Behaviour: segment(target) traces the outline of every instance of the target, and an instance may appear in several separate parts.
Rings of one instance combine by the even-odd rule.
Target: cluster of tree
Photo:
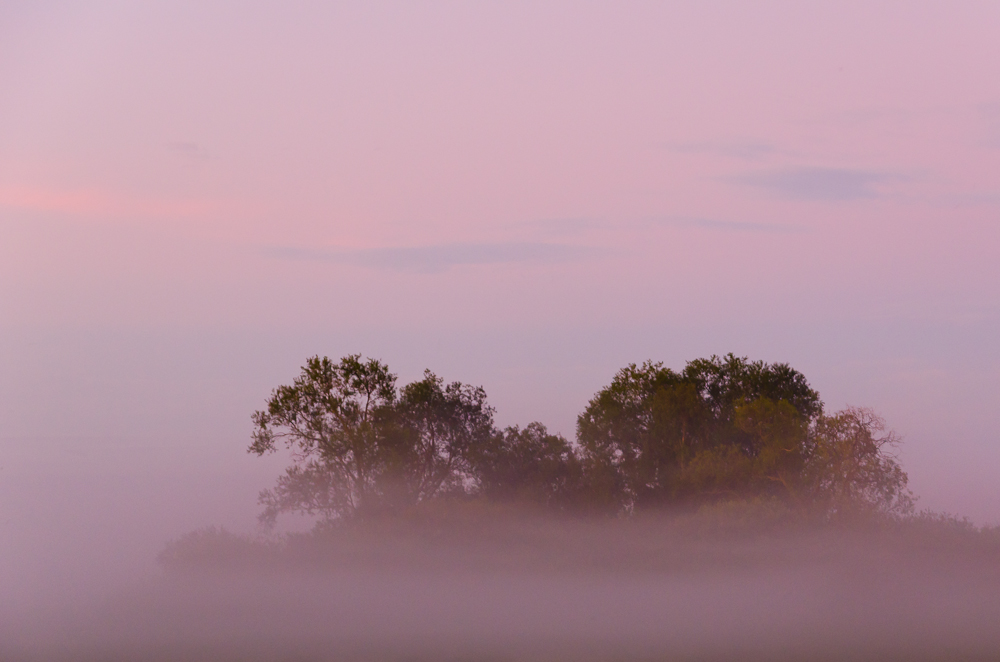
[[[264,409],[253,414],[255,428],[250,452],[262,454],[274,451],[283,443],[292,450],[293,462],[274,488],[261,493],[264,521],[273,521],[282,512],[301,512],[333,519],[394,512],[436,498],[477,498],[534,505],[560,511],[578,510],[620,513],[672,505],[690,505],[735,498],[773,497],[832,516],[857,509],[896,516],[912,510],[913,499],[906,487],[907,477],[890,452],[899,440],[870,409],[851,408],[826,416],[820,399],[801,373],[784,364],[753,362],[731,355],[691,361],[680,373],[651,362],[621,369],[610,385],[598,392],[578,419],[576,444],[550,432],[540,423],[497,430],[483,389],[456,382],[448,384],[428,370],[422,379],[398,389],[395,377],[382,362],[353,355],[334,362],[327,358],[310,358],[292,385],[276,388]]]

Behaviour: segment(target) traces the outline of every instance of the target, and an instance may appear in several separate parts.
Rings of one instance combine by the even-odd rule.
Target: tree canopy
[[[280,512],[297,511],[331,518],[395,510],[449,492],[462,491],[470,475],[469,453],[493,434],[492,410],[486,403],[485,391],[458,383],[447,384],[428,370],[423,379],[396,390],[396,377],[378,360],[362,361],[360,355],[350,355],[335,363],[328,358],[311,357],[293,385],[276,388],[264,409],[253,414],[255,429],[250,451],[259,455],[275,451],[279,440],[292,450],[293,462],[274,489],[263,492],[264,518],[272,521]]]
[[[906,476],[891,452],[900,441],[871,410],[856,407],[825,416],[821,399],[802,374],[783,363],[770,364],[729,355],[690,361],[679,373],[655,362],[628,365],[594,396],[578,419],[575,443],[549,431],[539,422],[497,429],[483,388],[444,380],[428,370],[422,379],[398,388],[397,378],[382,362],[352,354],[337,361],[312,356],[292,385],[275,388],[264,409],[254,414],[253,454],[270,453],[283,444],[292,451],[292,463],[273,489],[262,492],[263,520],[272,522],[281,512],[300,512],[335,519],[394,512],[437,498],[481,499],[565,511],[629,512],[666,506],[682,507],[729,499],[774,498],[832,515],[863,511],[895,516],[913,509]]]
[[[745,492],[752,483],[761,483],[759,473],[786,468],[797,453],[803,428],[822,412],[822,403],[803,375],[784,364],[753,362],[730,355],[692,361],[679,373],[652,362],[624,367],[609,385],[596,394],[578,420],[577,436],[586,471],[596,489],[610,499],[609,507],[631,509],[671,501]],[[790,446],[777,462],[775,444]]]

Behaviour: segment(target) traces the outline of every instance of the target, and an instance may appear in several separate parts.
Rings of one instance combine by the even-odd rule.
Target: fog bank
[[[638,522],[534,520],[478,523],[460,530],[367,527],[355,533],[300,539],[273,562],[247,565],[230,556],[227,563],[169,571],[102,592],[56,594],[26,610],[4,604],[1,656],[10,660],[114,660],[137,659],[235,660],[610,659],[994,659],[1000,650],[1000,574],[995,547],[935,527],[903,532],[834,530],[809,528],[729,531],[689,528],[685,533],[655,518]]]

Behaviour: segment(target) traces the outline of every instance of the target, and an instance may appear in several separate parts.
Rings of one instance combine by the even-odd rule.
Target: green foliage
[[[892,431],[886,432],[884,421],[869,408],[850,407],[831,416],[821,416],[816,420],[810,435],[804,473],[805,484],[811,492],[812,502],[833,516],[843,517],[868,512],[894,517],[910,514],[914,507],[914,497],[906,487],[908,478],[891,452],[901,441]]]
[[[803,374],[782,363],[770,364],[759,361],[753,362],[730,353],[724,357],[713,356],[708,359],[697,359],[689,362],[683,372],[684,378],[696,384],[700,393],[717,418],[723,421],[730,421],[735,410],[741,403],[763,397],[775,401],[786,400],[803,418],[810,419],[822,413],[822,405],[818,393],[810,387]]]
[[[484,443],[477,447],[473,455],[473,465],[478,481],[477,493],[491,501],[537,505],[548,508],[565,509],[572,507],[580,493],[580,466],[571,444],[560,435],[549,434],[544,425],[535,421],[522,429],[516,426],[497,431]]]
[[[757,362],[731,355],[690,361],[680,373],[653,362],[626,366],[590,402],[578,419],[576,445],[536,423],[497,430],[483,389],[456,382],[448,384],[428,370],[422,379],[397,389],[396,378],[382,362],[352,354],[335,363],[328,358],[311,357],[291,386],[275,388],[264,410],[254,413],[255,429],[250,451],[259,454],[275,451],[281,441],[292,450],[293,462],[274,488],[260,494],[266,523],[291,510],[316,515],[327,521],[400,512],[441,497],[482,500],[559,511],[624,513],[678,506],[692,508],[727,500],[778,500],[791,507],[842,519],[860,513],[895,518],[913,511],[913,497],[906,488],[907,478],[891,453],[898,440],[871,410],[852,408],[825,416],[819,396],[802,374],[784,364]]]
[[[698,453],[679,470],[677,493],[683,496],[686,502],[703,503],[724,499],[735,499],[749,493],[754,471],[754,461],[735,446],[718,446]]]
[[[293,384],[274,390],[265,410],[254,413],[255,432],[249,451],[258,454],[273,452],[279,439],[293,451],[293,463],[274,488],[260,494],[265,509],[261,519],[271,524],[281,512],[300,512],[328,519],[395,510],[447,492],[464,489],[462,484],[470,479],[468,455],[471,448],[492,434],[492,413],[482,389],[455,383],[447,385],[431,372],[425,373],[424,379],[406,386],[397,394],[396,377],[378,360],[361,361],[359,355],[351,355],[334,364],[329,358],[311,357]]]
[[[794,491],[792,477],[801,461],[804,425],[823,411],[819,397],[802,375],[785,364],[753,362],[731,355],[691,361],[680,374],[657,363],[633,364],[620,371],[609,386],[597,393],[578,420],[577,432],[586,476],[595,484],[604,485],[610,503],[627,510],[656,506],[663,503],[744,494],[750,489],[763,490],[769,481],[781,485],[788,494]]]
[[[384,433],[396,399],[395,376],[377,360],[360,361],[360,355],[351,355],[334,364],[329,358],[310,358],[292,385],[275,388],[265,410],[253,414],[255,427],[250,452],[260,455],[276,450],[276,442],[281,439],[293,452],[294,462],[274,489],[261,493],[261,502],[265,507],[263,518],[271,523],[280,512],[295,510],[310,514],[338,516],[354,512],[380,500],[384,477],[392,474],[396,439]]]
[[[735,409],[733,421],[735,427],[746,435],[743,451],[752,459],[752,479],[755,492],[797,498],[801,490],[801,474],[804,466],[809,425],[802,415],[786,400],[773,401],[765,396],[741,405]]]
[[[394,434],[398,437],[400,450],[398,469],[403,483],[411,492],[405,500],[409,503],[417,503],[444,493],[452,494],[463,493],[474,477],[470,458],[481,445],[487,443],[493,433],[493,409],[487,404],[485,391],[480,387],[473,387],[456,382],[445,385],[443,380],[429,371],[425,371],[424,379],[404,386],[395,409]]]

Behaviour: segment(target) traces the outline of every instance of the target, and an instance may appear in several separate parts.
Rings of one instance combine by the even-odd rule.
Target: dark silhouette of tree
[[[804,375],[783,363],[768,364],[762,361],[752,361],[730,354],[723,357],[713,356],[708,359],[697,359],[689,362],[682,373],[684,380],[694,384],[711,414],[711,428],[706,442],[710,446],[729,444],[739,445],[750,454],[754,454],[753,443],[748,433],[735,425],[736,409],[762,397],[775,402],[785,401],[804,419],[809,422],[822,413],[822,403],[818,393],[810,387]]]
[[[400,447],[406,450],[399,468],[402,478],[399,482],[410,491],[403,502],[412,504],[444,494],[464,494],[477,479],[470,458],[479,447],[488,442],[493,433],[493,409],[487,404],[485,391],[480,387],[473,387],[456,382],[447,385],[430,371],[426,371],[423,380],[404,386],[395,407],[394,432],[401,439]]]
[[[542,423],[533,422],[523,429],[513,426],[494,433],[488,442],[479,446],[473,456],[473,466],[478,482],[478,494],[490,500],[565,510],[572,507],[578,496],[580,471],[579,462],[571,444],[560,435],[550,434]]]
[[[335,363],[328,358],[311,357],[291,386],[275,388],[264,409],[253,414],[255,428],[249,451],[260,455],[275,451],[282,443],[292,451],[292,463],[273,489],[261,492],[262,520],[272,522],[282,512],[312,513],[327,520],[398,512],[438,497],[474,498],[558,510],[622,512],[680,504],[696,505],[717,500],[775,498],[832,516],[867,513],[896,517],[914,508],[906,477],[892,453],[899,440],[870,409],[850,408],[828,416],[803,375],[786,364],[754,362],[731,355],[691,361],[679,373],[652,362],[624,367],[590,402],[578,419],[576,445],[536,423],[496,430],[484,390],[457,382],[448,384],[428,370],[422,379],[397,390],[395,377],[382,362],[352,354]]]
[[[658,363],[646,362],[642,366],[630,365],[620,370],[610,385],[596,394],[577,421],[577,437],[584,466],[584,485],[592,505],[616,510],[629,507],[643,499],[656,484],[649,481],[661,468],[655,458],[664,454],[668,445],[655,428],[653,414],[653,399],[682,383],[682,377]]]
[[[255,428],[250,451],[259,455],[274,451],[279,440],[292,450],[293,462],[274,489],[262,492],[260,501],[266,507],[262,518],[272,522],[280,512],[295,511],[332,517],[353,513],[375,497],[388,455],[383,433],[383,423],[395,400],[395,376],[380,362],[373,360],[362,362],[359,355],[347,356],[336,364],[327,358],[311,357],[291,386],[281,386],[273,391],[265,409],[252,415]]]
[[[753,461],[747,487],[753,492],[800,499],[803,487],[802,474],[807,453],[808,419],[785,399],[776,401],[766,397],[760,397],[737,407],[734,411],[733,425],[746,436],[740,450]]]
[[[334,364],[329,358],[311,357],[291,386],[279,386],[269,398],[266,409],[253,414],[255,429],[249,451],[259,455],[275,451],[280,441],[292,450],[293,462],[272,490],[263,491],[260,500],[265,509],[261,519],[272,523],[281,512],[315,513],[327,519],[397,510],[450,491],[463,490],[463,482],[472,479],[467,458],[470,447],[491,436],[493,412],[482,389],[455,383],[445,386],[442,380],[428,371],[423,379],[396,391],[396,377],[378,360],[361,361],[360,355],[351,355]]]
[[[584,468],[585,484],[610,507],[629,509],[701,497],[737,496],[765,482],[790,483],[788,467],[794,464],[798,448],[777,452],[776,445],[802,441],[777,441],[774,433],[752,423],[769,407],[780,414],[784,427],[797,429],[823,411],[821,401],[802,374],[785,365],[751,361],[731,355],[691,361],[680,374],[653,362],[628,366],[619,372],[609,386],[596,394],[578,420],[577,433]]]

